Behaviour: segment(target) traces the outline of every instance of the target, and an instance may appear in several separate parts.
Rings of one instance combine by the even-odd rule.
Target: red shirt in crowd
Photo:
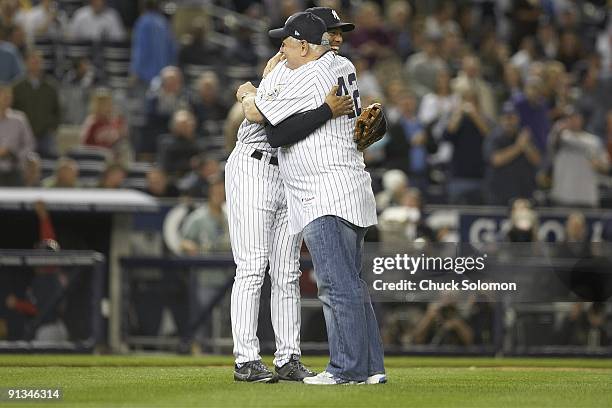
[[[90,115],[86,120],[83,126],[81,137],[82,142],[84,145],[108,148],[112,148],[117,141],[126,135],[127,131],[126,123],[123,117],[103,118]]]

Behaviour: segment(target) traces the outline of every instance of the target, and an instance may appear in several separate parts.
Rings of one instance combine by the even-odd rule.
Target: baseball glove
[[[382,138],[386,132],[387,125],[385,116],[380,103],[373,103],[362,110],[362,112],[356,122],[354,134],[354,140],[357,144],[358,151],[363,151],[368,147]]]

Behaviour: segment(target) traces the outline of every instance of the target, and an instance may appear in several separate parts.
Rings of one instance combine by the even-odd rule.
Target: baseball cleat
[[[275,370],[280,380],[293,381],[301,381],[308,377],[313,377],[317,374],[303,365],[300,360],[300,356],[296,354],[292,354],[288,362],[281,367],[275,367]]]
[[[386,374],[376,374],[369,376],[366,381],[366,384],[383,384],[387,383],[387,379]]]
[[[345,380],[335,376],[327,371],[325,371],[315,376],[311,377],[304,378],[303,381],[305,384],[314,385],[343,385],[364,384],[363,382],[359,382],[355,381]]]
[[[239,381],[263,383],[275,383],[279,380],[278,376],[271,371],[264,365],[260,359],[255,361],[251,361],[243,364],[239,367],[235,365],[234,376],[234,380]]]

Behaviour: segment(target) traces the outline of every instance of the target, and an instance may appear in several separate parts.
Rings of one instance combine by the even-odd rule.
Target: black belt
[[[254,150],[252,154],[251,153],[251,157],[257,160],[261,160],[263,157],[263,152],[259,150]],[[278,166],[278,158],[275,156],[271,156],[269,162],[269,164],[276,166]]]

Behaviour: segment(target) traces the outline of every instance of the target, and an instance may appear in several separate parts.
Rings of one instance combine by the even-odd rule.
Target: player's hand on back
[[[342,116],[347,115],[354,112],[353,101],[351,97],[347,95],[340,96],[336,96],[339,86],[335,84],[327,95],[324,102],[329,106],[332,112],[332,117],[335,118]]]
[[[252,95],[256,94],[257,90],[257,88],[249,81],[240,86],[237,91],[236,94],[236,98],[238,102],[242,102],[243,98],[248,95]]]
[[[263,78],[264,78],[274,69],[277,64],[285,59],[285,56],[279,52],[278,53],[268,60],[263,72]]]

